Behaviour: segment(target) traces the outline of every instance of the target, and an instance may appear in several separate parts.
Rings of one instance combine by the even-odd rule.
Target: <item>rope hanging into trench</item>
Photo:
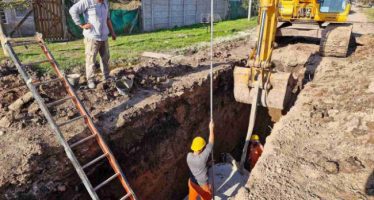
[[[211,28],[210,47],[210,120],[213,121],[213,48],[214,30],[214,0],[211,0],[211,9],[210,24]],[[213,200],[215,199],[214,182],[214,158],[213,148],[211,153],[212,165],[212,194]]]

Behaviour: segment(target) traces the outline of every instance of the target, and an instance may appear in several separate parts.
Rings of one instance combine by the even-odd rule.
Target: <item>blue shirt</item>
[[[108,28],[107,21],[109,17],[109,5],[107,0],[104,0],[103,3],[98,3],[97,0],[80,0],[70,8],[69,12],[75,24],[79,26],[81,24],[79,14],[83,14],[86,23],[90,23],[93,27],[90,29],[84,29],[83,34],[85,38],[92,39],[99,41],[104,41],[108,39],[109,30]]]

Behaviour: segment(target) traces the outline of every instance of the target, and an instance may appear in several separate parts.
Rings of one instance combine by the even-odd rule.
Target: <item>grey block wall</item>
[[[210,0],[142,0],[142,23],[143,31],[150,31],[160,29],[177,27],[178,26],[193,25],[191,24],[201,23],[203,17],[209,17],[210,13]],[[226,19],[228,15],[229,9],[229,5],[228,0],[214,0],[215,19]]]
[[[17,16],[16,13],[15,9],[5,9],[4,12],[6,19],[6,23],[4,23],[5,34],[7,35],[11,34],[10,33],[13,29],[23,17],[24,16]],[[36,31],[35,28],[34,20],[33,15],[32,15],[27,18],[27,19],[22,25],[15,33],[13,36],[14,37],[18,37],[29,36],[34,35]]]

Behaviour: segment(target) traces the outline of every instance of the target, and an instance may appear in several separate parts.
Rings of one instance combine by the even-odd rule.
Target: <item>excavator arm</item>
[[[260,11],[259,20],[258,39],[255,47],[251,52],[246,67],[235,67],[234,72],[234,95],[236,100],[243,103],[252,104],[255,92],[253,89],[257,83],[261,92],[257,93],[260,97],[260,105],[282,110],[288,105],[292,82],[291,77],[289,73],[276,72],[271,63],[271,58],[273,50],[273,46],[277,29],[278,12],[277,11],[278,0],[260,0]]]
[[[286,107],[290,96],[292,77],[290,73],[278,72],[274,70],[271,64],[271,58],[274,45],[275,35],[277,30],[278,12],[277,13],[278,0],[260,0],[260,12],[259,19],[258,40],[255,47],[251,52],[246,67],[235,67],[234,72],[234,95],[237,101],[244,103],[252,104],[247,134],[239,168],[243,169],[246,158],[250,138],[253,132],[258,105],[274,108],[282,110]]]

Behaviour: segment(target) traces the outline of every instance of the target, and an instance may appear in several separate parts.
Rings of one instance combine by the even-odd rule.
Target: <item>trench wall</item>
[[[182,199],[187,193],[188,168],[185,160],[192,140],[195,136],[199,135],[208,138],[209,107],[209,79],[205,78],[192,88],[188,89],[180,96],[168,98],[149,111],[142,112],[125,123],[122,127],[118,127],[116,132],[111,135],[111,146],[125,172],[130,180],[135,191],[139,195],[140,199]],[[231,152],[243,139],[246,132],[249,110],[249,106],[235,102],[232,92],[232,72],[231,68],[227,68],[218,73],[214,83],[214,117],[216,124],[216,135],[215,156],[218,157],[221,152]]]
[[[173,79],[170,87],[162,92],[154,92],[143,96],[138,95],[95,116],[98,127],[102,132],[131,185],[139,199],[182,199],[187,193],[188,168],[186,162],[186,156],[194,137],[198,135],[208,138],[209,108],[209,71],[206,66],[199,69],[194,69],[187,74]],[[34,156],[28,163],[30,169],[24,176],[28,180],[27,184],[12,183],[0,186],[0,192],[11,199],[90,199],[59,143],[54,146],[46,142],[41,144],[39,154]],[[237,103],[233,96],[232,66],[222,65],[215,68],[214,83],[214,114],[216,137],[214,153],[217,161],[220,154],[228,152],[239,158],[247,129],[250,110],[250,105]],[[266,108],[261,108],[256,123],[256,130],[263,142],[273,124]],[[97,145],[92,142],[87,142],[76,154],[82,164],[86,163],[101,155]],[[97,185],[112,174],[107,166],[102,163],[87,171],[93,185]],[[105,199],[117,199],[121,192],[121,188],[115,185],[105,189],[99,195]],[[70,139],[71,143],[87,137],[87,131],[77,133]],[[51,141],[55,141],[55,136],[51,133]]]

